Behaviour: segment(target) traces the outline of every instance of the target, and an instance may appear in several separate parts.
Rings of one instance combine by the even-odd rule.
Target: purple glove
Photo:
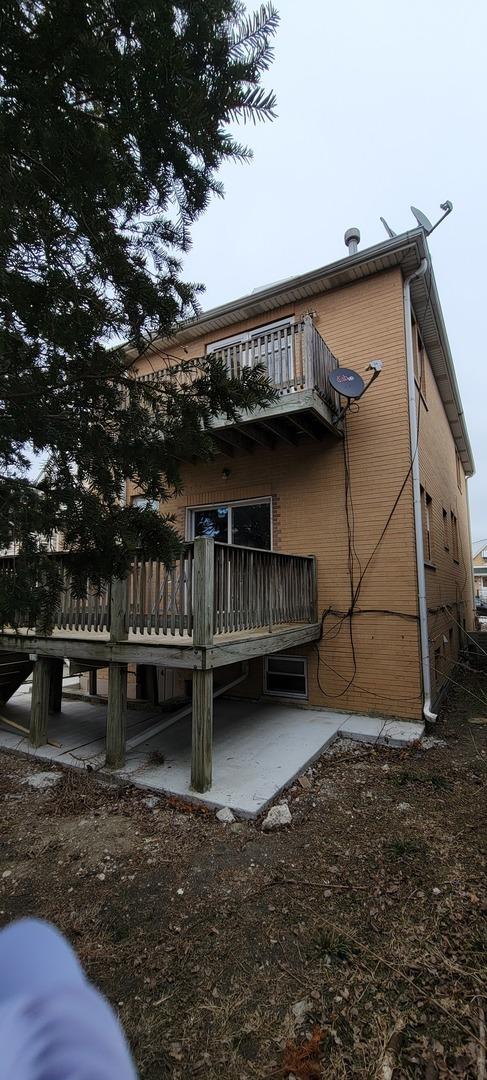
[[[63,936],[50,924],[34,919],[23,919],[12,924],[0,932],[0,1080],[136,1080],[136,1074],[122,1029],[110,1006],[98,991],[88,983],[75,954]]]

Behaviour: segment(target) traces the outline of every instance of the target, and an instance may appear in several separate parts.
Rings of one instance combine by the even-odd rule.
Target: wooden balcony
[[[218,349],[214,349],[211,354],[222,359],[230,376],[238,379],[244,370],[260,364],[266,369],[269,380],[277,391],[277,399],[265,408],[242,412],[236,422],[222,415],[213,419],[212,426],[213,434],[222,452],[231,456],[240,451],[253,452],[258,446],[272,448],[279,443],[297,445],[304,440],[322,440],[331,435],[341,436],[341,425],[337,418],[340,411],[339,398],[328,382],[328,375],[340,365],[313,324],[311,316],[305,316],[301,320],[266,330],[260,333],[253,332]],[[159,377],[158,371],[140,377],[151,381]],[[186,371],[183,380],[191,377]]]
[[[300,321],[267,331],[228,345],[213,354],[222,357],[231,376],[238,377],[245,368],[262,364],[267,371],[269,380],[277,390],[277,399],[267,407],[240,414],[238,423],[232,423],[222,416],[215,419],[212,425],[213,431],[222,449],[229,454],[240,448],[252,453],[256,446],[273,447],[279,442],[296,445],[304,439],[323,440],[329,433],[340,434],[337,419],[340,410],[338,396],[328,382],[329,373],[338,367],[338,362],[314,326],[310,316],[306,316]]]
[[[125,755],[127,663],[185,668],[193,671],[193,715],[192,786],[199,792],[211,786],[211,763],[213,696],[213,669],[318,639],[321,630],[317,614],[316,570],[314,557],[280,553],[215,543],[211,538],[201,537],[183,547],[177,563],[168,570],[161,561],[134,557],[129,575],[124,581],[115,579],[97,593],[87,588],[83,597],[73,595],[69,553],[53,553],[51,557],[59,563],[62,580],[60,603],[48,630],[33,627],[27,613],[18,612],[14,627],[4,626],[0,632],[0,669],[4,658],[4,681],[0,680],[0,699],[7,700],[22,679],[27,660],[33,669],[30,739],[36,748],[47,741],[49,708],[61,711],[62,657],[77,661],[78,669],[109,666],[109,689],[107,719],[107,765],[121,767]],[[0,574],[15,588],[16,566],[14,557],[0,558]]]
[[[317,624],[315,570],[314,558],[223,544],[203,537],[184,545],[179,559],[169,571],[161,561],[149,561],[136,554],[126,581],[110,581],[99,594],[88,587],[83,597],[74,596],[69,569],[70,553],[53,553],[50,557],[59,564],[63,582],[59,605],[47,634],[30,625],[29,613],[17,613],[16,628],[3,627],[0,633],[0,648],[41,652],[46,655],[106,659],[115,659],[168,666],[202,666],[201,650],[206,649],[205,662],[213,667],[233,661],[227,656],[250,656],[278,649],[287,635],[308,634],[308,627]],[[0,574],[15,583],[15,559],[4,556],[0,561]],[[208,608],[203,641],[197,618],[203,602]]]

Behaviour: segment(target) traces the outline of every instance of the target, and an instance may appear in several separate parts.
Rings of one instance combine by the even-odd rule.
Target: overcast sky
[[[388,0],[342,0],[338,5],[319,0],[276,0],[282,19],[275,46],[276,60],[266,80],[278,93],[278,117],[273,123],[242,130],[255,153],[251,165],[228,165],[222,172],[226,199],[215,201],[193,230],[193,249],[185,264],[188,278],[206,284],[205,309],[236,297],[268,282],[310,270],[346,255],[342,233],[353,224],[361,228],[361,248],[385,239],[381,214],[398,233],[415,226],[409,205],[419,206],[434,223],[441,214],[439,204],[450,198],[455,210],[431,237],[430,248],[476,463],[476,476],[469,482],[473,541],[487,539],[487,385],[486,346],[487,300],[485,268],[487,237],[487,95],[486,82],[487,0],[410,0],[402,4]]]

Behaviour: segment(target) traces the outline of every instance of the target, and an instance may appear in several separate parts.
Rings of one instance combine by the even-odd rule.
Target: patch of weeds
[[[443,776],[435,774],[430,774],[426,779],[433,787],[439,790],[444,791],[448,791],[452,790],[452,784]]]
[[[163,753],[155,748],[149,755],[147,764],[154,765],[154,766],[161,765],[165,764],[165,757]]]
[[[419,855],[424,857],[426,850],[424,844],[415,840],[408,838],[397,838],[388,842],[385,846],[385,853],[389,858],[399,860],[407,860]]]
[[[430,785],[437,790],[446,791],[452,790],[452,786],[445,776],[437,774],[420,774],[412,772],[409,770],[401,770],[391,777],[391,781],[397,786],[406,786],[409,784],[415,784]]]
[[[470,946],[470,951],[476,954],[480,954],[482,956],[487,956],[487,929],[480,929],[478,933],[471,939]]]
[[[324,928],[319,931],[314,940],[314,946],[319,955],[329,964],[349,961],[357,950],[350,941],[343,936]]]
[[[118,925],[113,927],[111,931],[112,941],[115,943],[120,943],[127,940],[130,936],[130,931],[129,927],[122,925]]]
[[[416,782],[418,778],[417,775],[408,770],[401,770],[395,774],[391,777],[391,781],[397,786],[405,786],[410,783]]]

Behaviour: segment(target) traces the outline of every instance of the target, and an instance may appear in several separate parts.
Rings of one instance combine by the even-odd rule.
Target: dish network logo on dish
[[[336,379],[337,383],[353,382],[354,380],[354,376],[350,374],[337,374]]]

